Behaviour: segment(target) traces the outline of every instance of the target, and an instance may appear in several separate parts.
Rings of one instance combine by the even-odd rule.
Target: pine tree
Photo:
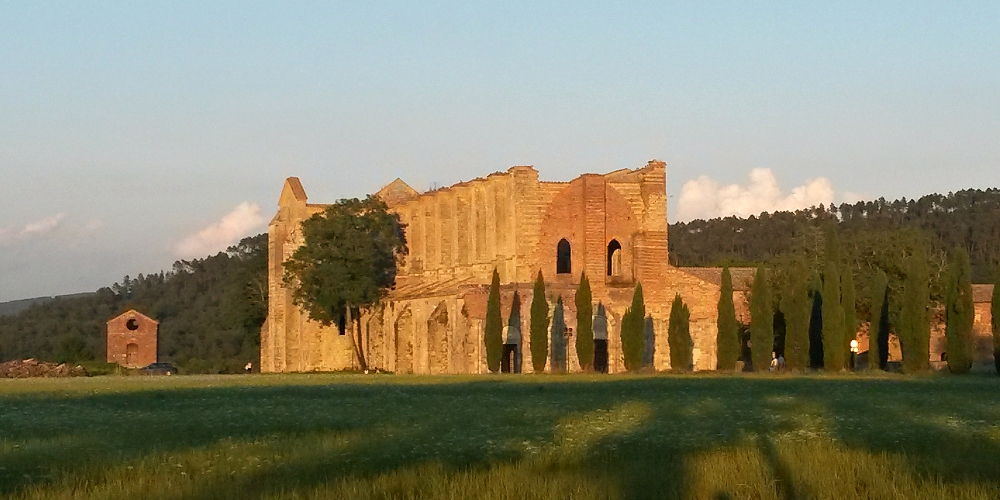
[[[1000,265],[998,265],[995,276],[996,276],[991,300],[991,328],[993,339],[995,369],[1000,376]]]
[[[737,323],[733,298],[733,288],[731,274],[727,265],[722,272],[722,280],[718,308],[717,331],[717,369],[722,370],[734,370],[740,355],[741,345],[739,334],[739,327]]]
[[[786,330],[784,355],[787,367],[792,370],[805,370],[809,365],[809,351],[810,347],[809,334],[810,321],[812,310],[812,301],[809,294],[809,284],[804,269],[796,268],[790,277],[789,282],[781,297],[780,307],[785,319]]]
[[[677,293],[671,307],[668,328],[668,339],[671,370],[685,372],[691,370],[693,353],[693,343],[690,333],[690,314],[688,306],[683,301],[681,296]]]
[[[551,341],[550,370],[555,373],[566,373],[566,340],[565,333],[566,329],[564,317],[564,308],[562,296],[560,294],[554,308],[551,329]]]
[[[484,337],[488,369],[492,372],[499,372],[501,362],[503,345],[502,332],[503,328],[500,307],[500,287],[498,270],[494,269],[490,289],[488,301]]]
[[[582,272],[581,280],[574,299],[576,308],[577,326],[575,345],[581,370],[586,371],[592,369],[594,356],[593,310],[591,290],[586,274]]]
[[[927,370],[929,366],[929,333],[930,329],[928,308],[929,298],[929,273],[925,255],[922,249],[918,249],[908,258],[904,289],[903,309],[901,313],[901,342],[904,370],[908,372],[915,372]]]
[[[851,350],[851,341],[856,340],[857,328],[856,293],[852,270],[850,265],[845,265],[841,279],[841,306],[844,312],[844,324],[845,328],[842,345],[842,351],[845,362],[844,367],[850,370]]]
[[[880,269],[876,274],[873,284],[871,300],[871,319],[869,331],[868,367],[872,370],[879,370],[884,369],[887,356],[886,346],[881,345],[882,339],[888,335],[888,314],[887,277],[884,271]]]
[[[545,287],[542,273],[540,269],[534,285],[530,314],[530,330],[532,365],[535,373],[540,373],[544,371],[548,355],[548,348],[549,306],[545,297]]]
[[[769,369],[773,351],[774,333],[773,326],[774,318],[766,275],[765,267],[761,264],[757,270],[751,290],[750,305],[751,323],[750,327],[751,357],[754,371],[765,371]]]
[[[959,248],[955,253],[949,272],[946,294],[946,348],[948,368],[952,373],[959,374],[967,373],[971,369],[973,352],[972,340],[974,319],[974,304],[972,295],[971,274],[971,267],[968,254],[964,248]]]
[[[644,343],[643,339],[645,324],[645,309],[641,284],[637,283],[633,297],[632,304],[627,310],[622,320],[621,337],[625,368],[629,371],[638,371],[642,366]]]

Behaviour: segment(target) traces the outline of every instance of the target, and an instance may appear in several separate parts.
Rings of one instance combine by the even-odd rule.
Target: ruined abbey
[[[602,174],[584,174],[569,182],[540,181],[535,168],[523,166],[421,194],[397,178],[377,194],[405,222],[409,253],[398,273],[396,287],[381,305],[363,314],[359,331],[314,323],[292,301],[292,292],[282,284],[283,263],[303,241],[299,223],[325,207],[309,202],[298,178],[288,178],[280,195],[278,211],[269,226],[269,313],[261,335],[261,369],[265,372],[329,371],[367,367],[400,373],[487,373],[483,336],[489,284],[494,269],[499,270],[504,325],[504,370],[532,371],[528,326],[533,280],[542,271],[551,312],[559,297],[563,298],[568,371],[579,371],[573,336],[576,324],[574,295],[584,271],[591,283],[595,314],[595,357],[598,368],[611,372],[624,371],[620,335],[621,318],[629,304],[637,281],[643,285],[647,315],[647,342],[652,348],[651,365],[656,369],[670,369],[666,330],[672,298],[679,293],[690,307],[695,369],[715,369],[716,320],[719,286],[698,274],[668,265],[666,185],[666,164],[652,160],[644,167]],[[519,299],[521,314],[511,314],[515,296]]]

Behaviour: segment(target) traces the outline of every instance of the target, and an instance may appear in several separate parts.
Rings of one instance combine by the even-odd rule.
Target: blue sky
[[[399,176],[418,189],[465,180],[519,164],[534,164],[544,179],[567,180],[583,172],[641,166],[654,157],[667,161],[671,219],[782,207],[824,199],[890,198],[1000,185],[1000,2],[708,2],[629,4],[570,2],[439,3],[1,2],[0,17],[0,300],[92,290],[129,275],[169,268],[174,259],[220,250],[230,239],[264,230],[285,176],[300,176],[313,202],[363,195]]]

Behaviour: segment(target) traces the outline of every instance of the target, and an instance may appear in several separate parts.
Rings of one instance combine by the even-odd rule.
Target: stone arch
[[[611,239],[607,247],[606,264],[606,276],[622,276],[622,254],[623,256],[622,246],[617,239]]]
[[[448,336],[449,326],[449,318],[448,309],[446,303],[442,300],[437,306],[427,320],[428,342],[428,366],[430,374],[443,374],[448,372],[449,362]]]
[[[570,243],[564,238],[557,243],[557,255],[556,274],[572,274],[572,267],[571,258],[572,256]]]
[[[394,331],[396,352],[395,373],[413,373],[414,369],[413,362],[413,333],[414,327],[412,319],[412,313],[410,307],[406,306],[398,316],[394,323]]]

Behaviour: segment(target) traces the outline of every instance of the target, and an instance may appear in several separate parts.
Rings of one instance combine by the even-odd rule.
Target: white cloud
[[[803,209],[820,204],[831,204],[835,198],[833,186],[829,179],[823,177],[807,180],[803,185],[793,188],[789,194],[782,193],[776,178],[769,168],[755,168],[750,173],[750,183],[745,186],[734,184],[722,186],[716,181],[706,176],[702,176],[683,185],[678,204],[678,221],[687,221],[698,219],[706,219],[734,215],[742,217],[768,212]]]
[[[261,215],[259,205],[247,202],[243,202],[232,211],[224,216],[220,221],[188,236],[174,246],[174,250],[177,256],[182,258],[203,257],[217,253],[236,243],[242,238],[262,228],[268,219]]]
[[[59,227],[66,215],[65,213],[59,213],[36,221],[30,222],[20,227],[0,227],[0,244],[8,244],[23,240],[29,239],[47,234]]]

